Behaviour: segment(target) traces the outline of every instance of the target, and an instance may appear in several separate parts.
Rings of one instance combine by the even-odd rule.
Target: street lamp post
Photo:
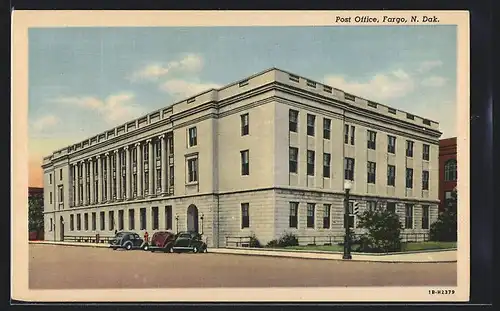
[[[204,219],[204,214],[202,213],[200,218],[201,220],[201,235],[203,235],[204,231],[204,221],[203,223]]]
[[[177,215],[175,216],[176,222],[176,230],[178,234],[179,232],[178,224],[179,222],[179,216]]]
[[[343,259],[349,260],[352,259],[351,252],[350,237],[349,214],[349,193],[352,186],[352,182],[350,180],[346,180],[344,183],[345,194],[344,203],[344,225],[345,229],[344,244],[344,248]]]

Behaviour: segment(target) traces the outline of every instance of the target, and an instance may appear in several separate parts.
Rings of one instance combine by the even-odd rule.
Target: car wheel
[[[203,251],[203,253],[208,253],[208,249],[206,246]]]
[[[198,253],[199,251],[198,247],[194,246],[196,247],[193,247],[193,253]]]
[[[127,250],[131,250],[132,246],[131,244],[126,244],[125,249]]]
[[[114,250],[117,250],[117,248],[115,247],[111,248]]]
[[[146,244],[143,248],[144,251],[148,251],[149,250],[149,246]]]

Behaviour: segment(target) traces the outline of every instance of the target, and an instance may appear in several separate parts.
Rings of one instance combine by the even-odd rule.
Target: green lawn
[[[410,251],[429,250],[442,249],[457,248],[457,242],[434,242],[428,241],[430,242],[417,242],[403,243],[402,247],[402,251]],[[339,252],[343,251],[343,246],[334,244],[335,245],[325,245],[297,246],[285,247],[285,249],[296,250],[324,251]]]

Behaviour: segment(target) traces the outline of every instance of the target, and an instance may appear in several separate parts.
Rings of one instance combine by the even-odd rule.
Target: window
[[[351,133],[350,140],[350,144],[353,145],[355,144],[355,127],[353,126],[351,126]]]
[[[369,101],[368,102],[368,106],[372,108],[377,108],[377,103]]]
[[[329,140],[330,140],[331,136],[331,119],[324,118],[323,121],[323,138]]]
[[[188,105],[190,103],[192,103],[196,101],[196,98],[191,98],[187,100]]]
[[[53,231],[53,220],[54,219],[50,218],[50,224],[49,231]]]
[[[77,214],[77,231],[80,231],[81,229],[81,214]]]
[[[155,143],[156,157],[158,160],[159,158],[160,160],[162,151],[161,146],[161,141],[157,140]]]
[[[152,230],[158,230],[159,228],[159,214],[158,207],[152,207]]]
[[[141,208],[140,211],[139,217],[140,225],[141,225],[139,229],[140,230],[146,230],[147,223],[147,219],[146,210],[145,208]]]
[[[422,189],[425,190],[429,190],[429,171],[424,170],[423,172],[422,170]]]
[[[411,189],[413,188],[413,169],[411,168],[406,168],[406,188]]]
[[[289,172],[292,173],[297,173],[298,171],[298,148],[290,147],[289,150]]]
[[[96,231],[96,212],[93,212],[92,215],[92,231]]]
[[[395,186],[395,182],[396,168],[394,165],[388,165],[387,176],[387,185],[390,186]]]
[[[165,206],[165,229],[168,230],[172,229],[172,206]]]
[[[292,228],[298,228],[298,209],[299,203],[297,202],[290,202],[290,208],[289,223],[289,227]]]
[[[331,155],[328,153],[324,153],[323,156],[323,177],[328,178],[330,178],[330,171]]]
[[[387,202],[386,206],[386,210],[392,213],[396,213],[396,203],[394,202]]]
[[[144,163],[148,163],[149,159],[149,146],[145,145],[143,148],[143,156],[142,160]],[[144,168],[147,168],[147,165],[145,165]]]
[[[169,169],[169,175],[170,181],[169,179],[170,185],[170,186],[174,186],[174,166],[170,166]]]
[[[114,227],[115,223],[114,216],[114,211],[109,211],[109,216],[108,220],[109,226],[109,230],[111,231],[115,229]]]
[[[377,201],[367,201],[366,204],[367,210],[370,211],[375,211],[377,208]]]
[[[191,127],[193,128],[189,128],[188,132],[189,136],[189,147],[192,147],[197,145],[197,131],[196,127]]]
[[[290,73],[289,78],[290,80],[294,82],[299,82],[299,78],[300,79],[298,76],[292,75]]]
[[[315,116],[310,114],[307,114],[307,135],[312,136],[316,135],[315,134]]]
[[[430,146],[426,144],[423,144],[423,160],[428,161],[429,161],[430,157]]]
[[[392,114],[396,114],[396,109],[392,108],[389,108],[388,106],[388,112]]]
[[[130,209],[128,210],[129,214],[129,230],[135,230],[135,211],[133,209]]]
[[[407,140],[406,143],[406,156],[409,157],[413,157],[413,150],[414,142],[412,141]]]
[[[62,185],[58,187],[58,197],[59,203],[63,203],[64,201],[64,194],[63,187]]]
[[[344,125],[344,143],[347,144],[349,143],[349,125],[345,124],[347,125]]]
[[[244,136],[249,134],[249,114],[247,113],[240,116],[241,120],[241,136]]]
[[[308,150],[307,153],[307,175],[311,176],[315,176],[314,175],[315,166],[314,168],[315,161],[315,152],[310,150]]]
[[[172,156],[174,153],[174,145],[173,136],[169,136],[171,137],[167,139],[169,151],[170,156]]]
[[[299,112],[295,110],[289,110],[289,131],[293,132],[297,132],[298,130],[298,120]]]
[[[325,92],[332,93],[333,90],[332,87],[328,86],[324,86],[323,89]]]
[[[89,227],[89,224],[88,213],[85,213],[84,216],[84,230],[87,231],[88,231]]]
[[[345,99],[353,101],[355,101],[355,96],[347,93],[345,93]]]
[[[242,87],[248,85],[249,81],[248,80],[244,80],[244,81],[239,82],[239,87]]]
[[[105,212],[103,211],[101,212],[100,213],[100,229],[101,231],[105,230]]]
[[[59,172],[59,180],[62,180],[62,169],[60,169]]]
[[[70,216],[70,231],[74,231],[74,216],[72,213]]]
[[[306,82],[307,87],[308,86],[314,88],[316,88],[316,83],[312,81],[308,80]]]
[[[147,172],[144,172],[144,190],[143,188],[144,194],[148,194],[149,192],[149,171],[145,171]]]
[[[457,162],[455,159],[451,159],[451,160],[446,161],[444,166],[445,180],[446,181],[456,181],[457,179]]]
[[[188,169],[188,182],[197,182],[198,180],[198,160],[197,158],[187,159]]]
[[[329,229],[330,227],[330,221],[331,209],[331,205],[329,204],[324,204],[323,209],[323,228],[325,229]]]
[[[405,228],[409,229],[413,229],[413,205],[409,204],[405,204]]]
[[[368,130],[367,133],[367,148],[375,150],[376,148],[376,132],[374,131]]]
[[[118,213],[118,230],[124,230],[124,210],[119,210]]]
[[[407,115],[407,119],[414,120],[414,115],[410,114],[407,113],[406,117]]]
[[[49,192],[49,203],[52,204],[53,203],[52,192]]]
[[[344,179],[353,181],[354,179],[354,173],[355,159],[351,158],[345,158],[344,163]]]
[[[314,228],[315,208],[315,204],[313,203],[307,203],[307,228]]]
[[[396,137],[394,136],[388,135],[388,141],[387,152],[393,154],[395,154],[396,146]]]
[[[354,213],[354,203],[355,202],[351,201],[347,204],[349,204],[349,214],[347,219],[349,227],[350,228],[355,228],[356,224],[356,216]],[[346,225],[345,224],[346,219],[344,215],[344,229]]]
[[[377,163],[368,161],[367,164],[367,183],[375,184],[376,176],[376,164]]]
[[[422,208],[422,229],[429,229],[429,217],[430,219],[429,206],[427,205],[423,205]]]
[[[52,174],[49,174],[49,184],[52,184]]]
[[[245,175],[249,175],[249,150],[245,150],[240,152],[241,154],[241,174],[245,176]]]
[[[249,228],[249,203],[242,203],[241,206],[241,228]]]

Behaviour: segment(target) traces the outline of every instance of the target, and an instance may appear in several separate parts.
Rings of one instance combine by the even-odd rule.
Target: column
[[[75,173],[74,175],[75,193],[74,192],[75,198],[75,206],[79,206],[79,185],[78,168],[78,163],[77,163],[73,165]]]
[[[143,166],[142,159],[142,152],[141,143],[136,143],[135,146],[136,146],[137,158],[136,168],[137,180],[137,196],[138,198],[142,198],[143,194],[142,193],[142,182],[143,178],[142,164]]]
[[[116,198],[117,200],[121,200],[121,182],[122,174],[121,165],[120,154],[119,150],[115,150],[114,152],[116,157]]]
[[[148,162],[149,166],[149,187],[148,192],[149,196],[153,196],[154,194],[155,189],[154,184],[154,175],[156,172],[155,168],[156,166],[156,162],[154,161],[154,157],[153,144],[151,139],[148,140],[149,156]]]
[[[100,155],[98,155],[96,156],[97,162],[97,168],[98,192],[98,203],[104,202],[103,201],[103,184],[102,167],[102,163]]]
[[[165,139],[165,135],[162,135],[158,137],[161,141],[161,189],[162,195],[166,195],[167,191],[167,186],[168,182],[167,177],[167,165],[168,165],[167,161],[166,146]]]
[[[111,191],[112,187],[111,188],[112,182],[112,178],[111,161],[109,153],[107,153],[105,154],[106,158],[107,176],[106,175],[107,180],[106,189],[106,197],[108,202],[112,201],[112,195]]]
[[[126,146],[124,147],[124,151],[126,154],[126,166],[125,170],[126,176],[126,199],[130,200],[131,198],[131,166],[130,155],[130,151],[128,146]]]
[[[91,157],[89,160],[88,158],[90,169],[90,196],[89,200],[90,204],[95,204],[94,191],[94,182],[95,184],[94,177],[94,173],[95,175],[94,168],[94,161]]]
[[[170,177],[171,179],[170,172],[170,148],[170,144],[172,144],[172,140],[167,138],[169,137],[167,135],[166,140],[166,163],[167,177],[166,184],[167,194],[170,194]]]
[[[83,187],[82,185],[83,191],[83,205],[88,205],[88,200],[89,198],[87,196],[87,185],[86,172],[87,174],[86,161],[84,160],[81,161],[82,165],[82,177]]]

